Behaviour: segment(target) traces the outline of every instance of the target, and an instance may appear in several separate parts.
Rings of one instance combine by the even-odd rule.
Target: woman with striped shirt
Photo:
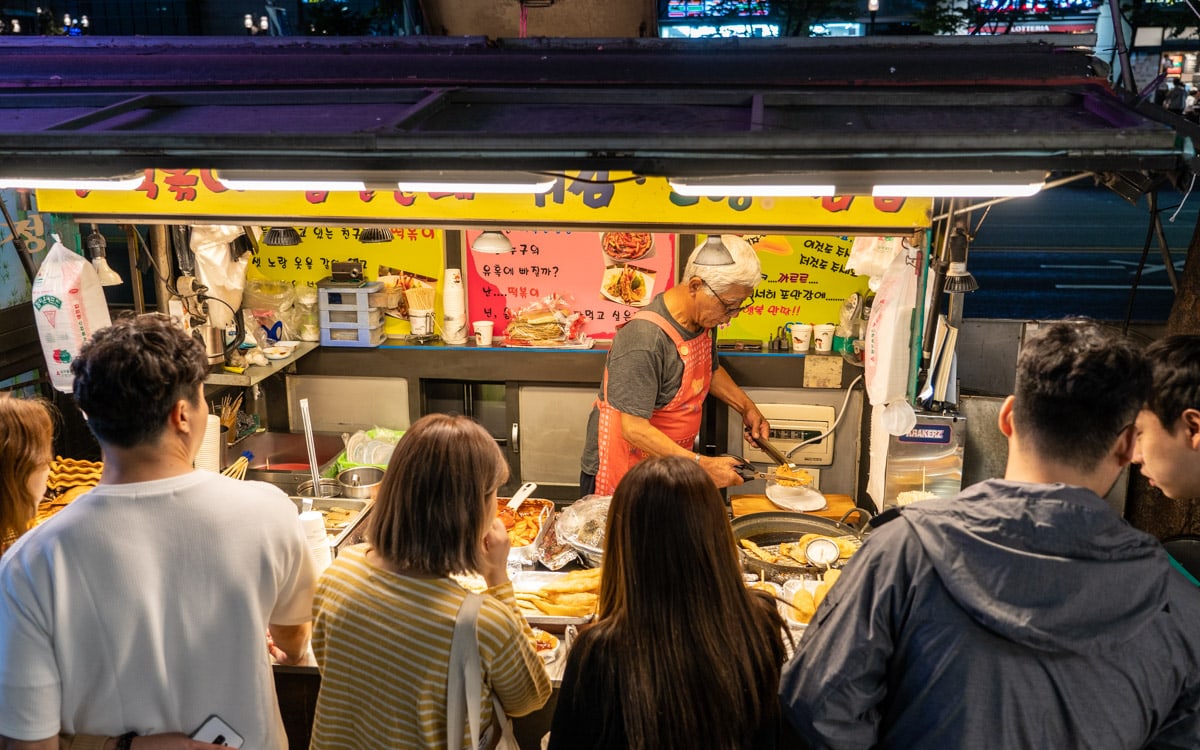
[[[444,748],[447,740],[446,703],[450,647],[457,613],[467,593],[450,575],[479,572],[488,586],[478,617],[478,640],[484,680],[480,710],[484,728],[493,723],[492,693],[509,716],[525,715],[543,706],[552,690],[529,627],[518,609],[507,571],[508,536],[496,513],[498,488],[507,480],[507,465],[494,440],[482,427],[467,417],[431,413],[416,422],[397,444],[367,523],[367,543],[344,550],[319,581],[315,602],[313,647],[322,676],[310,746],[311,750],[344,749]],[[462,749],[470,745],[464,720]]]

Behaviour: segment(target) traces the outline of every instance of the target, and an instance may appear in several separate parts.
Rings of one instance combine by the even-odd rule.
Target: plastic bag
[[[87,260],[64,246],[55,234],[54,242],[33,281],[31,295],[40,339],[52,386],[62,393],[72,393],[74,377],[70,367],[83,345],[96,330],[111,325],[108,307],[97,272]]]
[[[907,397],[911,341],[912,314],[915,309],[921,251],[905,242],[905,252],[897,255],[886,272],[875,298],[867,325],[864,379],[870,405],[884,405]]]
[[[296,294],[291,282],[258,279],[247,282],[242,302],[243,309],[246,314],[246,330],[251,333],[261,347],[269,346],[280,340],[292,340],[297,338],[294,323]]]
[[[572,310],[571,299],[558,294],[546,296],[515,311],[513,319],[508,323],[505,332],[508,345],[524,345],[557,344],[580,340],[585,321],[579,313]]]
[[[887,270],[896,257],[904,251],[906,243],[903,237],[895,236],[855,236],[846,265],[847,269],[859,275],[869,276],[868,286],[873,291],[878,291]]]
[[[210,325],[224,330],[232,320],[233,312],[242,305],[249,254],[234,258],[230,243],[245,232],[242,227],[223,225],[197,225],[190,228],[190,247],[195,256],[196,276],[200,283],[208,287],[207,295],[221,300],[227,304],[209,301],[207,312]]]

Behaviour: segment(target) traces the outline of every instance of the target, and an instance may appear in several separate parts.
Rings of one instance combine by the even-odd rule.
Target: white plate
[[[366,450],[370,440],[366,433],[360,430],[354,433],[348,440],[346,444],[346,455],[348,460],[354,464],[366,464],[370,463],[370,457]]]
[[[366,455],[369,459],[367,463],[379,465],[387,465],[395,448],[394,444],[382,441],[372,440],[367,445]]]
[[[609,293],[607,289],[620,275],[626,266],[616,265],[605,269],[600,290],[603,297],[617,303],[637,307],[645,306],[652,299],[653,293],[655,273],[642,268],[629,266],[641,274],[644,283],[643,288],[643,296],[638,300],[627,302],[616,296]]]
[[[776,506],[786,510],[805,512],[821,510],[828,506],[825,497],[817,491],[807,487],[785,487],[778,485],[767,486],[765,493],[768,499]]]
[[[279,346],[264,347],[261,352],[270,360],[278,360],[285,359],[293,353],[293,347]]]

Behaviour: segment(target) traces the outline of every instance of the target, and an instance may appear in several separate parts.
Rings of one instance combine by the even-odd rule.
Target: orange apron
[[[673,341],[684,367],[681,384],[675,396],[667,405],[654,410],[649,420],[650,424],[681,446],[691,451],[700,427],[703,402],[708,393],[712,377],[711,333],[686,342],[673,324],[653,311],[641,311],[632,318],[649,321],[661,328]],[[606,366],[602,384],[602,399],[598,399],[599,417],[598,439],[599,463],[595,493],[603,495],[611,495],[618,482],[633,465],[646,458],[646,454],[623,439],[619,411],[610,405],[607,398],[608,371]]]

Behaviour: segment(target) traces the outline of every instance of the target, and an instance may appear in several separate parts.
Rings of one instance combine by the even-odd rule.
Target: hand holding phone
[[[191,738],[203,742],[234,748],[241,748],[244,740],[237,732],[219,717],[214,714],[207,718],[197,730],[191,734]]]

